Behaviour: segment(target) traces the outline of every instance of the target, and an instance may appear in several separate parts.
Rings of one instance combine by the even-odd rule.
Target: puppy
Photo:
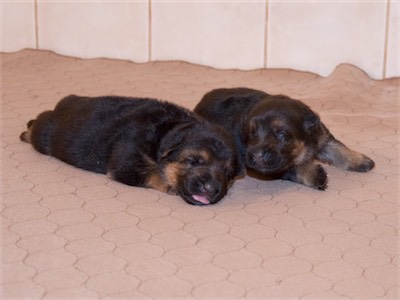
[[[283,95],[270,95],[261,91],[245,88],[233,88],[231,89],[216,89],[206,94],[194,110],[198,115],[209,121],[224,127],[232,133],[235,139],[243,161],[250,172],[259,177],[280,178],[303,184],[322,190],[326,190],[328,181],[326,172],[317,161],[325,163],[347,170],[362,172],[366,172],[374,168],[374,162],[366,156],[347,147],[333,136],[321,121],[318,115],[302,102]]]
[[[241,163],[232,138],[224,129],[201,120],[185,109],[174,104],[153,99],[129,98],[112,96],[91,98],[72,95],[61,100],[52,111],[44,111],[36,119],[28,122],[28,130],[20,135],[21,140],[30,143],[38,152],[55,157],[67,163],[86,170],[101,173],[109,173],[111,177],[117,181],[134,186],[153,188],[161,191],[180,195],[187,203],[195,205],[215,204],[223,198],[234,178],[244,174],[244,167]]]

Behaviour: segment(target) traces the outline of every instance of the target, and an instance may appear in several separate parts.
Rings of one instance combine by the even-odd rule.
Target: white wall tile
[[[29,1],[0,2],[1,18],[1,28],[0,51],[9,52],[17,51],[26,48],[35,48],[35,36],[34,13],[34,0]]]
[[[125,2],[91,1],[79,1],[69,0],[49,2],[40,0],[38,4],[39,48],[52,50],[58,53],[86,58],[101,57],[128,59],[138,62],[148,61],[148,1]]]
[[[385,78],[400,76],[400,2],[397,0],[391,0],[390,5],[389,25],[388,38],[387,61],[386,67],[386,71]]]
[[[0,0],[1,28],[0,51],[11,52],[26,48],[35,48],[37,38],[39,49],[48,49],[61,54],[86,58],[103,57],[127,59],[142,63],[151,60],[181,60],[221,68],[255,69],[266,66],[272,68],[290,68],[314,72],[327,76],[341,63],[351,63],[361,68],[374,78],[400,76],[400,4],[398,0],[390,0],[389,30],[387,44],[385,49],[386,17],[387,1],[344,1],[340,0],[320,1],[282,1],[278,0],[242,1],[152,0],[152,36],[150,42],[149,31],[149,0],[70,0],[54,1],[38,0],[38,24],[35,24],[35,0]],[[265,33],[266,8],[268,2],[268,32]],[[265,39],[267,43],[267,55],[263,56]],[[38,26],[38,37],[34,35]],[[384,55],[387,63],[384,67]]]
[[[195,63],[209,65],[220,68],[239,68],[246,69],[263,67],[265,6],[265,2],[194,1],[175,2],[163,1],[152,1],[152,60],[183,60]]]
[[[386,3],[382,1],[337,1],[305,2],[290,2],[272,1],[269,6],[267,63],[267,67],[285,67],[315,72],[322,75],[329,75],[339,63],[351,63],[361,68],[374,78],[380,78],[383,74],[384,41],[386,10]]]

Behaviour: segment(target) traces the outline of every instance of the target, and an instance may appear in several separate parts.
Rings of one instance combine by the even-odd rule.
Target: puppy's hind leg
[[[20,140],[29,143],[31,143],[31,128],[35,120],[30,120],[27,124],[27,126],[28,130],[21,133],[20,138]]]
[[[51,155],[52,151],[53,137],[56,131],[57,125],[53,115],[53,111],[44,111],[34,120],[29,121],[27,125],[29,129],[20,135],[20,139],[25,142],[31,143],[34,148],[39,152],[47,155]]]
[[[331,135],[330,135],[323,144],[317,154],[317,159],[323,162],[334,166],[340,168],[351,171],[362,172],[366,172],[371,170],[375,165],[374,161],[365,155],[359,152],[353,150],[344,145],[343,143],[337,140]]]

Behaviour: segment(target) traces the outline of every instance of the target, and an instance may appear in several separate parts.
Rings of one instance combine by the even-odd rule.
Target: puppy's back
[[[137,144],[146,143],[146,147],[150,148],[149,141],[157,142],[158,136],[168,129],[169,125],[178,121],[191,120],[187,111],[172,104],[154,99],[142,98],[132,98],[112,96],[98,97],[83,97],[72,95],[63,99],[58,103],[53,111],[47,111],[39,115],[30,128],[30,139],[33,146],[38,151],[55,157],[68,163],[84,169],[96,172],[106,173],[109,157],[116,140],[123,138],[127,139],[132,138]],[[136,135],[127,137],[133,133]]]
[[[230,130],[235,130],[235,127],[240,123],[243,116],[248,113],[255,104],[268,95],[264,92],[246,88],[224,88],[213,90],[204,95],[200,102],[197,105],[194,110],[196,114],[210,122],[220,125]]]

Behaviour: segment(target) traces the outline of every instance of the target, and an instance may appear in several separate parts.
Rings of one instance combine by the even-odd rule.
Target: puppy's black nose
[[[248,161],[253,165],[259,165],[264,164],[265,160],[263,154],[263,152],[259,151],[260,152],[256,152],[250,153],[248,155]]]
[[[210,193],[214,191],[214,187],[211,183],[207,182],[208,183],[205,183],[203,187],[206,192]]]
[[[262,154],[262,156],[263,160],[267,163],[272,164],[276,163],[278,160],[278,156],[279,158],[278,152],[274,151],[264,151]]]
[[[204,182],[203,188],[205,193],[209,195],[214,195],[218,193],[219,193],[220,189],[219,185],[216,183],[209,181],[205,183]]]

